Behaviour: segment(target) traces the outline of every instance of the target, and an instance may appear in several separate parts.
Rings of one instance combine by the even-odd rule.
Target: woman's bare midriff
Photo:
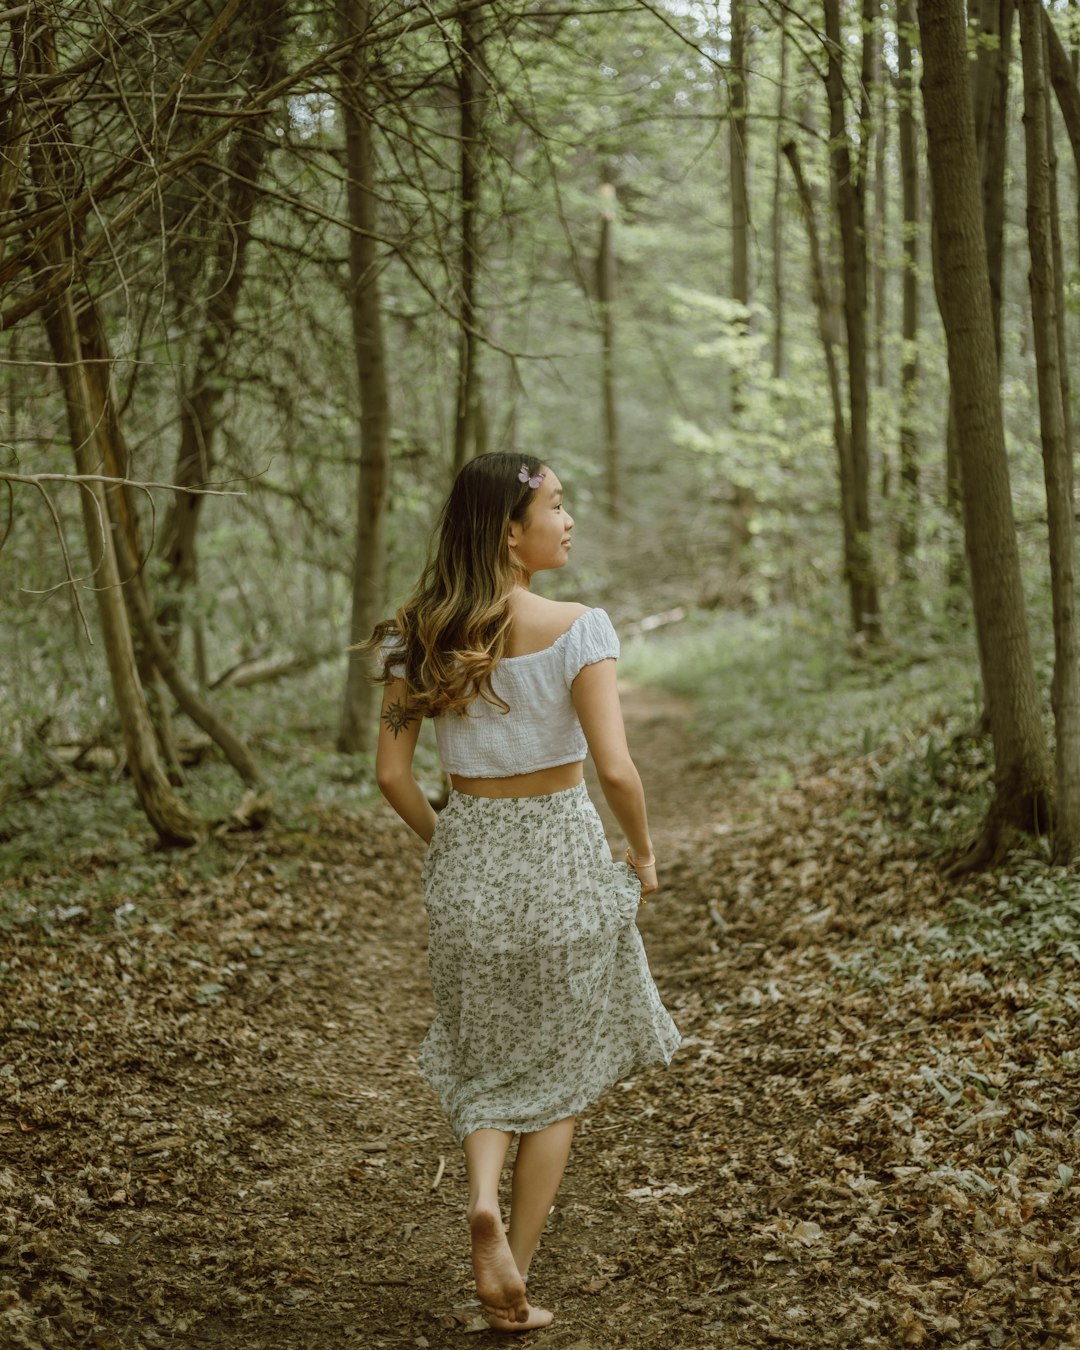
[[[500,798],[541,796],[563,791],[578,785],[583,779],[584,760],[514,776],[491,778],[468,778],[450,774],[452,786],[460,793],[479,797]]]

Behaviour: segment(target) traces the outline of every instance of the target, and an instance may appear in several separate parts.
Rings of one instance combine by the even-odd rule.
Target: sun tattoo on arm
[[[400,702],[394,701],[382,712],[381,717],[383,722],[396,739],[399,734],[406,729],[415,718],[410,713],[409,708]]]

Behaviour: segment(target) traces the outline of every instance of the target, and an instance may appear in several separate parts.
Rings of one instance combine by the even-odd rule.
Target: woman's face
[[[514,556],[531,576],[536,571],[560,568],[567,562],[571,545],[570,537],[574,522],[563,506],[563,487],[555,474],[549,467],[543,466],[544,479],[535,491],[522,522],[511,521],[509,528],[509,540]]]

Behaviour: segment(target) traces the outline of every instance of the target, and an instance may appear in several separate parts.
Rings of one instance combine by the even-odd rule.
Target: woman
[[[526,1331],[550,1324],[553,1314],[526,1299],[525,1278],[568,1159],[577,1114],[637,1064],[670,1060],[680,1038],[653,985],[634,919],[639,902],[658,888],[641,781],[629,755],[616,689],[617,637],[604,611],[538,597],[529,589],[533,574],[567,564],[573,526],[556,473],[534,457],[488,454],[469,462],[457,477],[440,518],[435,550],[411,598],[369,641],[382,646],[384,692],[376,766],[379,788],[395,811],[429,846],[422,875],[429,930],[429,961],[437,1014],[420,1051],[420,1070],[438,1093],[466,1157],[473,1264],[478,1295],[493,1328]],[[438,819],[412,774],[412,759],[423,716],[434,717],[439,752],[454,789]],[[602,790],[627,839],[626,864],[614,863],[582,779],[585,754],[592,753]],[[508,1230],[503,1227],[497,1192],[509,1144],[518,1135]]]

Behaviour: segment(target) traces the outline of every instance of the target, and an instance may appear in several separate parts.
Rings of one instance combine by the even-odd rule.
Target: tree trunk
[[[976,137],[981,175],[981,187],[995,342],[1000,368],[1002,299],[1004,292],[1004,242],[1005,178],[1008,138],[1008,83],[1011,58],[1014,0],[979,0],[972,5],[973,17],[980,38],[975,62],[970,65]]]
[[[1030,261],[1029,279],[1040,413],[1041,444],[1046,490],[1055,657],[1051,696],[1056,730],[1056,784],[1054,856],[1059,863],[1071,863],[1080,851],[1080,644],[1077,637],[1074,564],[1073,475],[1062,394],[1059,324],[1059,284],[1055,277],[1048,86],[1044,56],[1045,42],[1041,0],[1019,0],[1023,73],[1027,198],[1026,214]]]
[[[1024,604],[1003,427],[971,90],[968,76],[964,16],[952,0],[919,0],[924,112],[940,266],[940,298],[962,469],[965,532],[981,670],[995,753],[995,792],[981,838],[967,859],[972,866],[997,858],[1015,830],[1044,831],[1049,821],[1051,766],[1043,732]]]
[[[381,616],[385,601],[385,519],[389,486],[389,407],[375,234],[377,223],[376,167],[371,120],[364,102],[368,95],[368,48],[355,45],[341,62],[341,105],[345,127],[348,213],[354,229],[349,238],[349,300],[360,400],[360,445],[357,493],[357,525],[352,584],[350,642],[355,645],[366,639]],[[353,654],[348,663],[341,723],[336,744],[345,753],[363,752],[371,745],[375,712],[375,688],[367,677],[366,661]],[[371,20],[371,0],[336,0],[341,41],[365,32]]]
[[[90,557],[99,551],[93,580],[117,713],[121,724],[127,764],[140,805],[163,843],[184,846],[200,841],[205,832],[204,825],[174,793],[160,759],[154,729],[138,672],[109,519],[109,510],[102,484],[85,484],[80,494]],[[45,324],[64,393],[69,430],[78,473],[94,473],[100,461],[91,397],[81,351],[71,292],[66,292],[46,311]]]
[[[870,230],[873,288],[875,384],[880,390],[888,387],[888,374],[885,352],[885,336],[888,327],[887,300],[886,242],[888,229],[888,170],[887,165],[889,130],[888,81],[883,77],[885,72],[882,37],[879,18],[875,23],[875,39],[873,43],[873,75],[877,106],[873,129],[874,167],[874,205],[872,226]],[[883,496],[889,496],[889,481],[888,456],[883,456],[881,480]]]
[[[1048,45],[1049,73],[1070,142],[1078,177],[1080,177],[1080,91],[1070,58],[1048,13],[1044,9],[1043,19]]]
[[[600,237],[596,264],[597,292],[602,334],[602,362],[601,371],[605,442],[605,481],[607,513],[613,519],[618,516],[620,505],[618,478],[620,455],[618,432],[615,372],[615,341],[614,312],[616,269],[614,243],[615,187],[606,183],[601,186]]]
[[[852,486],[853,476],[850,446],[844,415],[840,375],[832,332],[832,304],[829,295],[817,227],[812,191],[803,174],[795,141],[788,141],[783,147],[783,152],[790,163],[807,232],[811,267],[811,287],[826,366],[833,418],[833,435],[837,456],[840,491],[845,569],[853,615],[858,601],[852,581],[857,527]]]
[[[846,119],[839,0],[823,0],[828,61],[826,84],[830,114],[830,157],[840,223],[845,328],[847,336],[850,453],[855,534],[849,581],[852,599],[852,622],[855,633],[873,640],[881,636],[881,616],[873,556],[869,492],[870,468],[869,462],[867,324],[867,254],[865,224],[865,164],[870,117],[869,106],[873,80],[874,0],[864,0],[860,163],[853,160]]]
[[[479,384],[476,299],[479,264],[477,241],[477,225],[479,217],[481,110],[483,83],[481,68],[483,53],[476,13],[466,12],[459,17],[460,36],[458,81],[460,148],[460,227],[461,237],[457,396],[456,400],[453,465],[455,475],[478,449],[481,416],[478,408]]]
[[[84,484],[80,496],[107,664],[124,742],[127,765],[140,806],[164,844],[188,845],[202,840],[206,827],[173,792],[160,758],[155,734],[137,667],[128,616],[123,597],[107,503],[102,483]],[[78,473],[95,473],[103,457],[98,441],[99,430],[70,286],[43,310],[44,323],[64,395],[66,418]],[[78,188],[70,135],[60,110],[49,108],[46,125],[29,155],[39,211],[62,206]],[[31,33],[17,27],[15,41],[25,45],[28,68],[44,80],[56,75],[58,68],[56,49],[47,18],[38,15]],[[66,235],[58,235],[34,265],[63,272],[75,248],[70,226]]]
[[[788,39],[785,17],[782,10],[779,17],[780,29],[780,69],[777,93],[775,156],[772,200],[771,241],[773,289],[773,318],[772,373],[774,379],[783,379],[786,373],[785,327],[784,245],[782,179],[782,153],[786,135],[785,131],[788,61]]]
[[[919,395],[918,339],[919,335],[919,173],[914,102],[917,92],[912,71],[912,39],[914,22],[911,0],[897,0],[898,62],[898,132],[902,188],[902,343],[899,442],[900,496],[898,540],[898,569],[902,580],[909,584],[909,602],[915,598],[910,588],[916,577],[915,560],[920,509],[920,467],[916,417]]]
[[[729,99],[728,134],[729,148],[731,228],[731,299],[748,308],[750,300],[749,207],[747,169],[748,109],[746,51],[747,41],[746,0],[731,0],[730,22],[731,26],[730,68],[728,77]],[[741,326],[745,332],[745,320]]]
[[[179,425],[180,431],[173,480],[179,487],[201,487],[211,478],[215,462],[215,444],[221,420],[221,404],[226,385],[222,377],[238,325],[238,305],[246,278],[254,215],[260,199],[259,181],[270,144],[264,117],[241,120],[232,143],[223,190],[223,205],[194,369],[180,393]],[[175,653],[180,639],[182,593],[195,585],[197,578],[196,536],[205,500],[203,495],[177,492],[166,518],[159,549],[167,567],[170,600],[158,616],[171,652]],[[270,85],[281,75],[281,53],[286,34],[287,6],[276,1],[258,8],[258,16],[250,20],[251,68],[258,88]]]

